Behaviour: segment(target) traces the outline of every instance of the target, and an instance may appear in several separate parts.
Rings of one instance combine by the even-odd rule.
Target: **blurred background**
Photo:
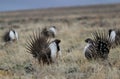
[[[120,1],[120,0],[68,0],[70,1],[66,0],[0,0],[0,11],[11,11],[18,10],[33,9],[37,9],[50,8],[63,7],[78,6],[84,6],[93,5],[108,4],[119,3]]]

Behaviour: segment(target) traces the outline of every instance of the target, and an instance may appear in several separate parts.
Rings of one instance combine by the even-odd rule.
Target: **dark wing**
[[[6,32],[3,36],[3,41],[7,42],[10,41],[9,32]]]

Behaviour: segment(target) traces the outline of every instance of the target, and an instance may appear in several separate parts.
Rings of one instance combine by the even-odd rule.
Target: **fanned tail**
[[[51,62],[50,55],[50,51],[49,47],[48,47],[50,42],[48,38],[41,34],[41,31],[40,30],[32,33],[34,34],[28,38],[30,39],[27,40],[26,46],[27,52],[33,55],[33,57],[38,59],[39,63],[41,62],[46,63],[50,63]]]

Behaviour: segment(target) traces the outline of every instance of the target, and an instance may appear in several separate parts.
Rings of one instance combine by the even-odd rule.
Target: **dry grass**
[[[107,65],[100,62],[91,61],[91,62],[88,61],[84,58],[83,53],[83,49],[85,45],[84,40],[91,35],[90,33],[95,30],[101,30],[105,29],[114,28],[114,23],[118,29],[120,26],[120,19],[116,14],[112,16],[116,16],[114,17],[110,17],[110,14],[109,17],[106,17],[102,17],[102,19],[98,17],[90,19],[77,20],[74,18],[79,17],[83,15],[74,16],[77,14],[72,14],[65,16],[61,15],[64,20],[67,16],[67,21],[64,21],[58,20],[62,17],[54,17],[52,21],[47,19],[51,19],[51,17],[45,17],[44,16],[45,20],[36,22],[18,23],[20,22],[16,23],[21,27],[16,28],[19,34],[19,41],[15,43],[5,45],[5,42],[2,41],[2,36],[8,29],[8,27],[2,28],[0,30],[0,75],[0,79],[97,79],[120,79],[120,51],[119,47],[112,50],[111,51],[109,55],[109,60],[112,65],[112,68]],[[27,37],[35,30],[39,28],[42,28],[46,26],[50,26],[53,25],[57,26],[58,31],[58,35],[57,38],[61,39],[61,44],[62,56],[58,61],[58,62],[48,66],[47,65],[43,66],[38,64],[36,60],[30,54],[26,52],[25,45]],[[89,13],[85,15],[89,15],[94,16]],[[103,16],[108,15],[108,14],[103,14],[105,15]],[[0,27],[5,27],[3,26],[2,26]],[[103,15],[102,13],[101,16]]]

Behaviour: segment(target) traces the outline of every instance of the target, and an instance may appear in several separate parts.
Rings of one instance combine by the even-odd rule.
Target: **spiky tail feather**
[[[111,45],[111,41],[107,34],[106,35],[105,31],[95,31],[97,32],[93,32],[92,34],[94,42],[94,44],[92,48],[89,50],[92,50],[93,54],[97,55],[95,57],[95,59],[101,58],[99,59],[103,58],[101,59],[107,59],[108,55],[110,51]]]
[[[27,40],[26,46],[27,52],[33,55],[33,57],[38,59],[39,63],[43,62],[44,63],[49,63],[47,64],[51,63],[50,52],[50,50],[48,46],[49,46],[50,42],[48,38],[41,34],[40,30],[37,31],[32,33],[34,34],[28,38],[30,39]]]

